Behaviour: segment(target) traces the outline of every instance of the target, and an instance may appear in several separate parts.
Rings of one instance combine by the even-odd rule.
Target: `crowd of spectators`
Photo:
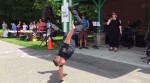
[[[36,21],[29,22],[31,23],[28,25],[24,22],[19,21],[18,23],[10,23],[10,26],[8,22],[7,24],[5,21],[3,21],[2,26],[3,33],[3,37],[9,37],[7,36],[9,32],[13,33],[13,36],[17,36],[15,37],[20,36],[21,33],[22,35],[21,31],[27,31],[34,32],[38,32],[42,31],[40,32],[47,30],[45,29],[49,27],[50,29],[50,21],[48,20],[47,24],[44,20],[40,19],[38,19],[40,20],[36,22]]]
[[[113,49],[113,51],[117,51],[117,49],[119,46],[119,35],[122,34],[121,26],[121,22],[119,18],[117,18],[117,14],[116,13],[112,13],[112,15],[109,19],[107,23],[108,28],[107,31],[109,33],[105,35],[108,35],[109,43],[111,52]],[[46,20],[48,21],[46,22],[41,19],[38,19],[40,20],[36,22],[36,21],[29,22],[31,23],[28,25],[24,22],[19,21],[17,25],[15,23],[11,23],[11,29],[12,31],[16,31],[18,32],[17,35],[19,35],[21,30],[25,31],[29,30],[34,32],[39,31],[45,31],[45,30],[47,31],[47,35],[50,35],[51,34],[51,30],[50,29],[46,29],[46,28],[50,28],[51,27],[51,23],[50,20]],[[80,45],[79,43],[79,49],[85,48],[88,49],[87,43],[88,43],[87,39],[88,35],[88,32],[87,32],[90,27],[89,22],[86,18],[86,17],[87,16],[83,15],[81,16],[84,24],[84,26],[82,30],[83,31],[80,31],[78,35],[79,35],[78,37]],[[3,20],[2,28],[4,31],[8,29],[7,23],[4,21]]]
[[[2,27],[3,31],[10,29],[9,30],[17,31],[24,30],[24,31],[29,30],[33,31],[38,30],[39,31],[43,31],[46,25],[47,24],[43,21],[42,20],[41,18],[40,20],[36,22],[37,21],[30,22],[30,24],[28,25],[24,22],[19,21],[17,25],[17,22],[16,24],[14,23],[10,23],[11,27],[8,27],[8,23],[7,23],[4,21],[3,20]]]

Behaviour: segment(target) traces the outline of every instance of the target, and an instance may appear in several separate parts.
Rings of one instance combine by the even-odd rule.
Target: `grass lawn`
[[[0,32],[3,32],[2,28],[1,30],[0,28]]]
[[[4,30],[0,29],[0,38],[2,35],[3,31]]]
[[[32,41],[28,41],[20,40],[20,38],[0,38],[0,40],[11,43],[22,46],[24,47],[33,49],[38,50],[47,50],[47,47],[45,47],[46,42],[43,42],[40,48],[39,45],[40,45],[42,41],[38,41],[34,42]],[[58,36],[53,38],[55,41],[56,39],[59,44],[63,43],[62,42],[63,36]],[[58,45],[54,43],[54,48],[57,49],[60,47]],[[93,38],[93,35],[89,35],[88,38]]]
[[[45,50],[48,48],[46,47],[45,46],[45,45],[47,43],[43,42],[40,48],[39,45],[40,45],[42,41],[35,41],[37,42],[30,41],[25,41],[21,40],[18,38],[0,38],[0,40],[11,43],[22,46],[24,47],[33,49],[38,50]],[[58,49],[59,46],[55,44],[54,47],[56,49]],[[58,43],[61,43],[61,40],[59,40]]]
[[[56,36],[58,37],[53,37],[54,40],[62,40],[63,38],[63,36]],[[93,35],[88,35],[88,38],[93,38]]]

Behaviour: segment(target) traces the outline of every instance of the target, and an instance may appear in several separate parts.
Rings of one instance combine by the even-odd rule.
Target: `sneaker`
[[[119,50],[116,48],[112,51],[117,52]]]
[[[79,47],[79,49],[82,49],[82,47]]]
[[[109,48],[109,51],[113,51],[115,49],[113,48]]]

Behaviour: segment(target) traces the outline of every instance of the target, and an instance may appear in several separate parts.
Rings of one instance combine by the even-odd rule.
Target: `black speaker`
[[[136,42],[135,46],[138,47],[146,47],[146,42],[144,40],[145,35],[136,35]]]
[[[45,16],[46,20],[50,20],[50,19],[52,16],[52,7],[46,7]]]

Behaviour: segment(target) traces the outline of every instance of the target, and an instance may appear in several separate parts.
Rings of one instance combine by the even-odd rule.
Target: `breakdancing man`
[[[59,72],[60,82],[62,83],[66,83],[64,82],[63,69],[63,65],[65,64],[66,60],[67,60],[71,57],[75,50],[75,41],[73,37],[75,33],[75,31],[81,31],[84,25],[83,21],[82,20],[79,16],[76,10],[76,8],[79,4],[77,3],[72,6],[69,6],[68,8],[77,21],[78,21],[79,25],[75,26],[73,23],[72,26],[69,32],[64,35],[63,43],[60,48],[58,55],[59,56],[56,56],[53,60],[53,61],[55,65],[55,66],[59,66]]]

